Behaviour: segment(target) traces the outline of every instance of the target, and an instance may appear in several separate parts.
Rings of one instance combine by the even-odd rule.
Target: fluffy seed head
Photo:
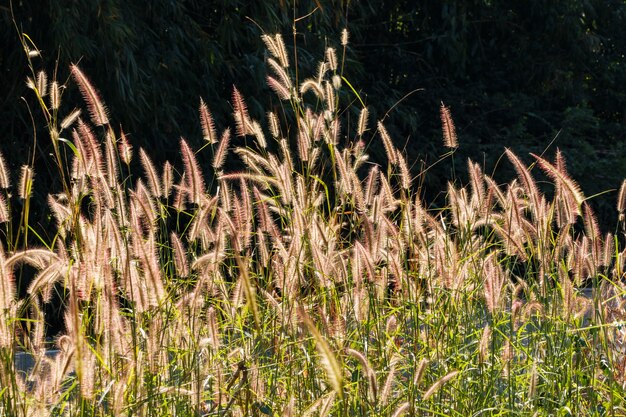
[[[57,110],[60,106],[60,90],[59,85],[57,81],[53,81],[50,85],[50,103],[51,107],[53,110]]]
[[[447,382],[454,378],[454,377],[460,372],[456,370],[449,373],[437,381],[424,393],[423,400],[425,401],[438,391],[441,387],[443,385]]]
[[[31,167],[27,165],[23,165],[21,168],[21,172],[18,190],[18,194],[21,199],[27,199],[32,192],[33,176],[33,171]]]
[[[450,112],[449,107],[445,106],[442,101],[440,108],[440,115],[442,124],[442,128],[444,139],[444,146],[451,148],[458,148],[458,143],[455,126]]]
[[[390,163],[394,165],[397,164],[397,157],[396,150],[394,146],[390,136],[381,121],[378,121],[378,130],[383,142],[388,159]]]
[[[79,117],[81,113],[81,109],[74,109],[70,114],[63,119],[60,125],[61,130],[64,130],[71,126]]]
[[[361,111],[359,118],[359,121],[357,131],[358,136],[362,136],[365,132],[367,129],[367,125],[369,114],[367,107],[364,107]]]
[[[349,40],[349,34],[347,28],[345,28],[342,30],[341,37],[341,45],[345,47],[348,44]]]
[[[273,112],[268,112],[267,117],[268,117],[270,132],[274,138],[278,138],[279,134],[280,134],[279,123],[278,119],[275,113]]]
[[[101,100],[98,91],[94,88],[86,77],[76,65],[71,65],[71,72],[74,78],[77,83],[83,97],[86,102],[92,121],[96,126],[107,125],[109,122],[108,112]]]
[[[619,214],[620,218],[620,222],[624,220],[624,213],[626,210],[626,180],[624,180],[621,186],[618,194],[617,205],[617,210]]]
[[[129,142],[124,132],[122,130],[120,133],[120,138],[118,146],[119,154],[122,161],[124,164],[129,165],[132,159],[133,153],[133,147]]]
[[[10,185],[8,170],[3,156],[0,152],[0,189],[8,189]]]
[[[37,89],[41,97],[45,97],[47,94],[47,86],[48,88],[47,80],[47,76],[45,72],[44,71],[40,71],[37,76]]]
[[[283,68],[288,68],[289,66],[285,45],[281,34],[276,34],[273,36],[264,34],[261,37],[267,48],[272,55],[279,60],[280,63]]]
[[[327,48],[326,52],[326,56],[327,62],[331,71],[336,71],[337,69],[337,59],[336,52],[335,48],[329,47],[331,48]]]
[[[217,143],[217,134],[216,136],[214,121],[210,111],[209,111],[208,107],[202,98],[200,98],[200,102],[199,109],[201,125],[202,130],[203,134],[203,138],[211,144]]]

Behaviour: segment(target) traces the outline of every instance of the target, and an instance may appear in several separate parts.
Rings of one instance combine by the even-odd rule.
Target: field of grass
[[[61,187],[49,192],[49,211],[57,223],[56,236],[44,240],[29,223],[30,200],[36,181],[31,165],[23,165],[19,180],[11,182],[0,157],[0,415],[13,416],[478,416],[516,415],[541,416],[626,416],[626,341],[624,265],[626,182],[621,187],[616,215],[620,215],[614,233],[602,234],[584,194],[567,172],[564,159],[558,151],[553,161],[537,155],[529,168],[509,149],[503,151],[519,175],[508,184],[498,184],[475,162],[467,161],[471,178],[466,186],[450,178],[446,207],[432,209],[421,199],[419,183],[428,170],[412,176],[409,163],[394,145],[382,122],[370,122],[365,105],[355,117],[338,98],[340,88],[353,89],[342,75],[347,33],[336,48],[329,48],[316,73],[298,84],[281,36],[263,36],[268,50],[268,82],[280,102],[259,121],[248,113],[243,95],[234,88],[232,98],[234,129],[217,130],[206,102],[200,99],[199,114],[206,146],[194,151],[183,138],[179,140],[183,166],[155,166],[146,150],[134,149],[122,130],[114,128],[99,93],[78,66],[71,66],[72,79],[85,97],[86,111],[66,111],[61,99],[64,87],[33,67],[29,82],[45,117]],[[54,339],[55,356],[47,356],[45,306],[54,296],[63,300],[65,330]],[[457,138],[449,109],[442,104],[442,163],[453,161]],[[384,167],[368,162],[368,142],[382,140],[388,163]],[[15,353],[30,352],[36,365],[27,375],[15,370]],[[18,280],[24,268],[36,271],[24,298],[17,297]],[[538,171],[553,181],[549,196],[536,185]],[[243,169],[226,173],[223,163],[228,156],[240,159]],[[199,161],[211,161],[212,172],[202,172]],[[130,175],[135,162],[142,167],[142,176]],[[39,53],[24,39],[29,58]]]

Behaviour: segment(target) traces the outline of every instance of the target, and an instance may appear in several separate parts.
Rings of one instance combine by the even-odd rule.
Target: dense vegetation
[[[3,74],[16,79],[3,84],[4,141],[0,158],[0,416],[71,416],[456,415],[624,415],[626,376],[626,244],[626,184],[622,154],[609,154],[609,146],[619,149],[623,114],[621,37],[624,4],[617,2],[531,2],[523,9],[504,2],[361,2],[357,5],[312,1],[270,7],[270,2],[117,2],[58,1],[35,9],[30,1],[1,8],[5,38],[16,46],[0,52]],[[25,372],[16,367],[15,355],[30,355],[36,365]],[[609,189],[610,207],[582,192]],[[604,231],[596,217],[597,208],[606,211]]]
[[[184,138],[178,143],[182,164],[157,163],[114,124],[100,94],[79,66],[71,65],[71,82],[60,82],[34,64],[40,53],[25,36],[22,40],[31,70],[26,84],[32,91],[30,100],[46,121],[49,165],[55,170],[60,187],[47,190],[47,209],[55,225],[50,236],[38,235],[30,223],[36,185],[31,161],[24,161],[19,178],[11,183],[4,156],[0,158],[0,224],[5,241],[0,246],[0,416],[134,416],[453,415],[624,415],[626,377],[624,285],[626,181],[620,186],[616,234],[601,232],[592,208],[575,180],[567,172],[564,155],[558,151],[554,159],[531,155],[536,165],[552,182],[551,196],[543,194],[530,170],[510,148],[503,151],[517,178],[500,185],[476,163],[468,161],[469,185],[457,185],[454,160],[460,145],[449,107],[437,107],[444,139],[439,163],[453,167],[442,209],[430,209],[420,195],[420,182],[430,167],[412,176],[406,155],[394,143],[383,121],[374,121],[367,106],[361,106],[354,119],[341,91],[353,91],[344,77],[348,33],[344,32],[339,43],[329,45],[314,73],[305,73],[290,57],[280,35],[262,36],[268,51],[267,83],[276,98],[261,119],[253,116],[240,89],[231,89],[233,128],[217,125],[205,100],[199,101],[199,122],[205,146],[194,150]],[[64,329],[52,340],[57,355],[48,356],[49,302],[59,298]],[[69,84],[76,85],[87,104],[81,113],[63,111]],[[15,368],[14,356],[31,354],[36,366],[26,371]],[[371,162],[367,144],[381,144],[383,164]],[[234,172],[223,165],[230,154],[244,167]],[[34,274],[22,296],[18,290],[28,269]],[[135,159],[142,168],[137,177],[129,167]],[[199,159],[209,162],[206,172],[200,166]]]
[[[626,161],[624,143],[626,66],[626,7],[622,0],[572,0],[553,2],[534,0],[523,2],[477,0],[436,2],[426,1],[234,1],[85,1],[64,0],[42,3],[12,1],[17,31],[8,5],[0,8],[2,48],[0,58],[4,82],[0,83],[2,147],[7,154],[27,153],[32,143],[33,126],[27,106],[18,99],[25,95],[25,64],[17,33],[26,32],[44,52],[42,66],[62,80],[68,76],[68,63],[78,63],[106,93],[113,117],[138,144],[149,149],[158,161],[175,158],[179,135],[199,146],[201,138],[198,122],[192,118],[201,95],[211,102],[216,121],[226,123],[232,110],[225,100],[234,84],[247,93],[250,112],[259,118],[266,109],[265,54],[260,38],[261,33],[284,33],[290,57],[295,54],[294,44],[302,48],[298,57],[303,73],[314,72],[318,56],[343,27],[350,26],[351,43],[346,52],[346,77],[358,90],[374,116],[384,120],[400,148],[405,149],[415,173],[439,158],[437,109],[441,101],[451,107],[462,143],[456,155],[457,172],[464,178],[464,159],[471,157],[500,179],[511,179],[513,172],[498,162],[506,145],[521,155],[532,153],[554,155],[557,145],[569,160],[569,169],[590,195],[618,188]],[[593,199],[603,228],[610,228],[615,191]],[[436,196],[448,176],[443,166],[435,166],[426,181],[428,196]],[[42,151],[34,155],[39,173],[51,172],[42,156],[51,151],[45,141],[37,142]],[[18,161],[10,161],[13,171],[18,170]],[[66,92],[76,97],[76,89]]]

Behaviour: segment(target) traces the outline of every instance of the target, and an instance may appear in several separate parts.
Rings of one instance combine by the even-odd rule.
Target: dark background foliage
[[[261,1],[225,0],[208,1],[194,0],[59,0],[46,2],[16,1],[6,2],[0,6],[0,111],[1,151],[15,171],[33,149],[33,130],[39,131],[35,153],[37,178],[36,187],[43,206],[45,194],[54,186],[49,145],[31,92],[26,89],[27,63],[17,33],[26,33],[44,53],[36,63],[61,80],[67,79],[69,63],[78,63],[102,94],[116,126],[120,123],[136,148],[143,147],[157,160],[177,160],[179,137],[184,135],[197,150],[202,144],[197,113],[199,98],[203,97],[215,115],[219,128],[232,124],[229,100],[234,83],[246,98],[252,116],[261,119],[270,106],[279,105],[265,84],[265,49],[259,37],[263,33],[283,33],[292,57],[297,46],[299,78],[313,74],[326,45],[339,46],[340,31],[347,26],[350,33],[345,75],[378,119],[384,119],[398,146],[405,149],[416,171],[436,161],[443,154],[438,109],[442,101],[451,107],[461,145],[453,157],[455,174],[462,182],[468,156],[505,181],[513,174],[508,163],[499,162],[506,145],[530,164],[529,152],[552,155],[558,146],[564,152],[571,173],[588,196],[617,188],[626,174],[625,132],[626,116],[626,3],[622,0],[529,0],[522,2],[495,0],[453,0],[437,2],[422,0],[300,0]],[[450,177],[450,161],[432,168],[424,179],[426,201],[435,201]],[[606,230],[614,227],[616,191],[592,199]],[[65,112],[82,103],[74,85],[64,93]],[[344,98],[344,105],[357,102],[349,91]],[[376,139],[371,144],[374,156],[379,145]]]

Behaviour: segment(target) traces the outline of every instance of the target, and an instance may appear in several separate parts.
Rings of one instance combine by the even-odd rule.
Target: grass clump
[[[27,205],[34,178],[29,164],[23,167],[15,206],[2,158],[0,213],[5,238],[0,251],[0,415],[160,415],[393,415],[624,415],[624,249],[617,244],[625,231],[622,217],[616,235],[601,234],[592,211],[576,182],[568,176],[561,152],[553,162],[538,155],[529,168],[510,150],[505,151],[519,178],[500,185],[469,160],[470,184],[448,183],[446,208],[431,210],[422,201],[407,160],[394,145],[382,122],[370,123],[366,106],[359,110],[354,127],[337,94],[346,83],[334,48],[328,49],[317,73],[299,84],[293,79],[287,50],[280,35],[264,35],[270,71],[267,81],[282,103],[259,121],[249,114],[243,94],[233,88],[232,101],[235,128],[218,132],[206,101],[200,99],[199,114],[206,146],[195,152],[184,138],[180,142],[183,167],[180,173],[169,163],[157,168],[144,149],[134,152],[124,132],[114,130],[99,94],[77,65],[70,70],[86,101],[89,121],[74,110],[62,119],[61,88],[55,79],[48,84],[34,75],[30,84],[46,117],[62,188],[49,193],[50,212],[57,224],[55,236],[34,246]],[[65,330],[55,338],[56,356],[47,356],[45,306],[55,294],[63,300]],[[389,162],[385,167],[369,163],[365,142],[381,138]],[[450,110],[441,104],[445,144],[454,150],[458,145]],[[552,199],[541,192],[532,174],[539,168],[555,183]],[[36,271],[24,297],[18,297],[16,279],[26,266]],[[24,374],[16,369],[14,355],[24,351],[34,356],[36,366]],[[226,173],[223,164],[228,155],[239,157],[243,169]],[[144,174],[134,179],[129,170],[137,154]],[[200,160],[211,160],[212,175],[205,177]]]

